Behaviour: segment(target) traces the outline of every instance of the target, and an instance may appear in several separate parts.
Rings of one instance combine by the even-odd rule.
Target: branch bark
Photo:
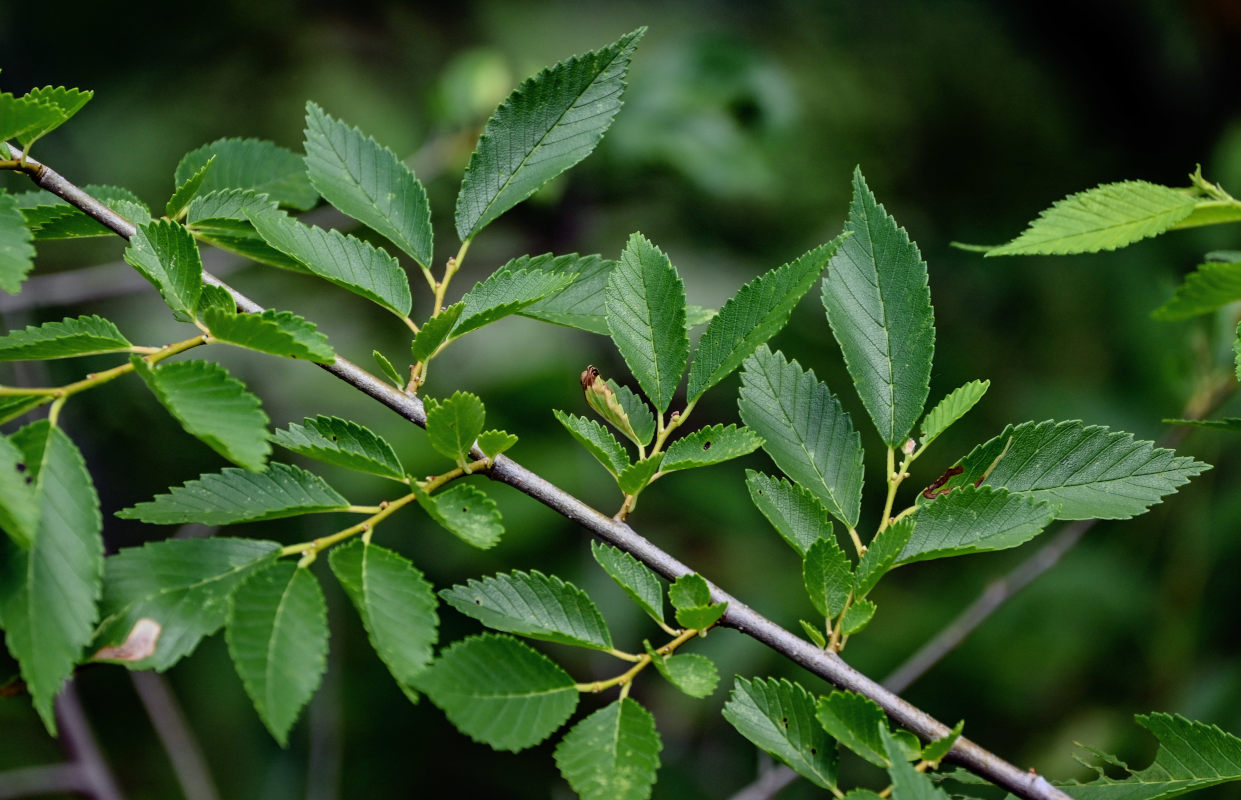
[[[837,687],[859,693],[873,700],[898,724],[927,740],[948,735],[950,728],[856,670],[837,655],[818,648],[754,611],[729,593],[711,583],[712,601],[730,604],[720,623],[753,638]],[[502,454],[486,474],[493,480],[512,486],[586,528],[591,534],[625,550],[670,581],[694,571],[634,531],[629,525],[607,516]],[[967,739],[960,738],[947,759],[1017,795],[1034,800],[1071,800],[1037,773],[1021,769]],[[333,364],[319,366],[417,425],[425,427],[426,416],[421,399],[397,389],[340,356]],[[30,159],[28,173],[36,184],[70,202],[127,240],[136,232],[131,223],[45,165]],[[204,274],[204,282],[229,289],[241,309],[251,313],[265,309],[210,274]]]

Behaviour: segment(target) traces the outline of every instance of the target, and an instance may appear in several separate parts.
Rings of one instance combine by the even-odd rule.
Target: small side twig
[[[218,795],[200,746],[187,723],[179,705],[164,676],[152,671],[130,671],[130,678],[157,735],[171,762],[174,774],[187,800],[218,800]]]

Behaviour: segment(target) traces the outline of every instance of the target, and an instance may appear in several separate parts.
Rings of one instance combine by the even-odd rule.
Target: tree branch
[[[818,648],[767,619],[712,583],[712,602],[728,602],[728,608],[720,623],[755,639],[837,687],[859,693],[875,701],[894,722],[929,740],[948,735],[950,728],[846,664],[839,656]],[[510,485],[586,528],[594,535],[625,550],[670,581],[694,571],[641,536],[628,525],[602,513],[502,454],[486,473],[491,479]],[[1022,770],[963,737],[956,743],[947,759],[1021,797],[1043,800],[1071,800],[1036,772]],[[318,365],[417,425],[425,426],[426,416],[421,399],[397,389],[340,356],[332,365]],[[122,237],[129,238],[135,233],[135,226],[46,166],[30,159],[30,175],[36,184],[72,203]],[[259,312],[264,308],[225,284],[215,276],[204,273],[204,282],[229,289],[241,310]]]

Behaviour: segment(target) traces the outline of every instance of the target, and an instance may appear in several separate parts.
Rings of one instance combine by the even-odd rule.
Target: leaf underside
[[[837,748],[816,721],[813,697],[802,687],[785,679],[778,680],[758,678],[751,680],[737,677],[729,700],[722,711],[725,719],[747,739],[819,787],[827,789],[835,787],[837,778]]]

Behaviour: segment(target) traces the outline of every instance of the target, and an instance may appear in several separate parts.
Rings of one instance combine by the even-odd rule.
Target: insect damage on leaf
[[[636,442],[640,439],[633,427],[628,415],[616,394],[602,377],[600,372],[594,365],[589,365],[579,376],[588,405],[627,437]]]
[[[155,652],[162,629],[162,625],[153,619],[144,617],[137,620],[127,637],[121,644],[105,646],[98,650],[92,658],[97,661],[118,661],[137,662],[152,656]]]

